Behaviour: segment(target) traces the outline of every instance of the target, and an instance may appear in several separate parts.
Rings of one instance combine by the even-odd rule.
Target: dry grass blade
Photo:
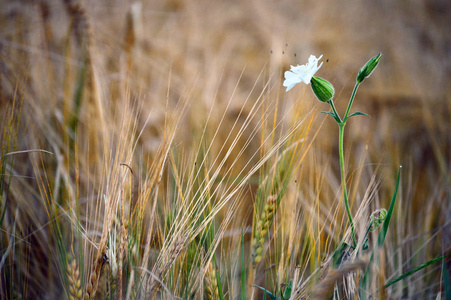
[[[352,272],[354,272],[360,269],[364,270],[368,262],[361,260],[350,262],[342,265],[337,269],[330,268],[328,272],[324,279],[313,289],[312,298],[317,300],[328,299],[332,293],[332,292],[337,281],[342,280],[344,276]]]

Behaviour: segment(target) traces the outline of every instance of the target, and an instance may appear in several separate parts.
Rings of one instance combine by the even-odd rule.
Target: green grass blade
[[[378,259],[375,256],[375,250],[379,249],[383,247],[388,230],[393,213],[396,201],[397,193],[398,193],[401,171],[402,167],[401,165],[398,171],[396,186],[387,214],[386,218],[383,223],[381,231],[378,236],[377,242],[373,251],[371,255],[370,259],[360,286],[361,291],[367,288],[367,284],[372,281],[369,279],[370,273],[370,269],[373,263],[378,263],[373,261]]]
[[[87,74],[87,69],[88,67],[84,63],[83,67],[80,72],[75,92],[73,104],[73,116],[69,123],[69,127],[71,131],[75,133],[78,127],[79,122],[80,118],[80,113],[82,102],[83,97],[83,93],[85,86]]]
[[[244,232],[242,232],[241,237],[241,298],[242,300],[246,300],[246,280],[247,282],[246,275],[245,263],[244,250]]]
[[[383,223],[381,231],[378,236],[377,245],[379,248],[383,246],[385,241],[391,219],[394,209],[397,195],[399,186],[401,170],[401,165],[398,171],[397,181],[395,189],[394,194],[391,201],[390,206],[387,212],[387,216]]]
[[[219,299],[222,300],[223,300],[223,293],[221,281],[219,270],[218,271],[215,266],[215,269],[215,271],[216,277],[218,289]],[[214,261],[214,267],[215,265],[216,267],[216,258]]]
[[[430,265],[435,263],[445,258],[451,255],[451,253],[447,255],[441,256],[433,259],[411,270],[403,274],[385,285],[384,288],[386,288],[403,279],[413,274],[418,271],[427,267]],[[445,277],[447,276],[446,268],[444,274],[445,288],[447,283],[449,287],[449,279],[447,282]],[[446,288],[445,291],[446,293]]]

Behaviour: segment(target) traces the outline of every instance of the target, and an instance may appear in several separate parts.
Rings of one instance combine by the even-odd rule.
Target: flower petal
[[[300,82],[299,76],[296,74],[290,71],[286,71],[285,74],[285,80],[282,85],[288,87],[287,91],[291,89],[295,85]]]
[[[290,71],[285,71],[285,80],[283,85],[287,87],[287,91],[294,87],[297,83],[304,82],[305,84],[309,84],[312,78],[322,65],[322,62],[318,67],[318,61],[322,58],[322,54],[318,59],[314,55],[310,55],[309,59],[307,64],[303,65],[291,66]]]

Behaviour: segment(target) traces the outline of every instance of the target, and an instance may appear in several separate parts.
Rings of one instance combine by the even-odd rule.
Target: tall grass
[[[256,299],[269,298],[288,299],[409,298],[432,299],[449,297],[449,175],[447,118],[450,110],[446,100],[435,103],[442,109],[434,108],[425,100],[418,106],[385,109],[367,104],[372,120],[350,120],[344,141],[347,196],[356,238],[355,245],[341,188],[338,137],[309,91],[297,88],[287,95],[282,86],[282,73],[295,58],[279,35],[271,42],[265,17],[272,11],[266,4],[252,10],[260,26],[255,28],[253,19],[243,19],[239,9],[247,10],[246,4],[237,4],[238,11],[211,7],[206,4],[177,1],[128,5],[69,1],[58,3],[42,1],[41,5],[25,4],[18,10],[13,1],[0,8],[0,81],[1,129],[0,184],[0,298],[137,299]],[[389,217],[377,230],[370,231],[372,212],[386,207]],[[346,78],[337,78],[337,111],[345,108],[339,99],[347,93]],[[414,114],[418,127],[397,126]],[[238,25],[257,30],[247,35],[234,27]],[[339,62],[326,63],[329,69],[339,68]],[[369,53],[360,53],[358,61],[364,61]],[[386,95],[381,87],[375,95]],[[355,105],[365,105],[365,101],[357,100]],[[396,177],[402,163],[403,174]]]

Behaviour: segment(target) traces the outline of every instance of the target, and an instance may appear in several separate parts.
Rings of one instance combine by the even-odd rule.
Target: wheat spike
[[[271,224],[276,211],[277,204],[277,200],[278,196],[276,195],[270,195],[267,199],[263,211],[259,217],[256,224],[256,229],[252,243],[252,249],[253,265],[254,267],[261,261],[262,257],[264,244],[266,240],[266,235],[269,230]]]
[[[186,242],[187,236],[185,235],[181,235],[177,240],[171,247],[169,253],[169,258],[166,263],[164,263],[163,267],[160,268],[157,274],[158,274],[158,279],[159,277],[162,281],[165,277],[167,272],[173,263],[178,257],[181,253],[185,245],[185,240]],[[151,281],[150,288],[150,292],[153,298],[155,296],[158,291],[162,286],[161,286],[160,282],[157,281],[152,279]]]
[[[69,287],[69,299],[72,300],[77,300],[81,299],[82,294],[80,276],[78,267],[75,259],[73,259],[71,263],[68,266],[67,271]]]
[[[216,271],[214,267],[212,262],[210,261],[208,265],[207,271],[205,277],[205,278],[206,291],[208,299],[219,299],[219,290],[217,282]]]
[[[95,296],[99,285],[101,274],[102,276],[102,269],[105,264],[108,260],[108,258],[105,253],[106,253],[104,248],[104,251],[99,251],[99,253],[104,253],[103,255],[99,255],[96,260],[90,275],[88,285],[87,283],[86,291],[84,297],[85,300],[90,299],[94,299]]]

